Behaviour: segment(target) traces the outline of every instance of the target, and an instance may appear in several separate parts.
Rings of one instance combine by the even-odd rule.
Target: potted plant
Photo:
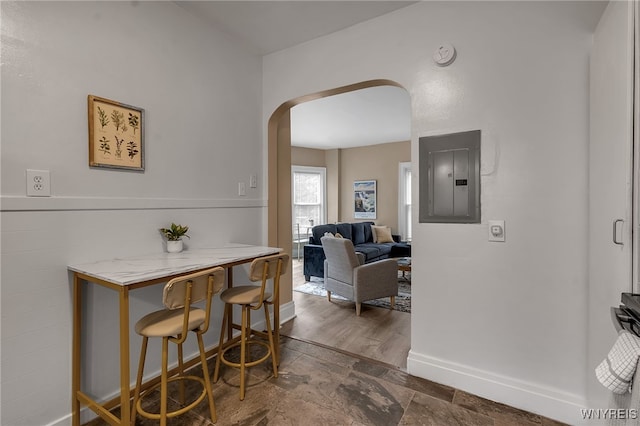
[[[181,252],[183,249],[183,242],[181,238],[184,236],[190,238],[187,234],[189,227],[173,223],[172,222],[170,228],[160,228],[159,231],[166,237],[167,241],[167,252],[172,253]]]

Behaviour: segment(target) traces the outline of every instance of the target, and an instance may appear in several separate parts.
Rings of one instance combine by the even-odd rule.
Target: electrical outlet
[[[26,169],[26,190],[27,196],[34,197],[47,197],[51,196],[51,191],[50,172],[47,170],[34,170]]]
[[[245,196],[246,194],[246,186],[245,182],[239,182],[238,185],[238,195],[241,196]]]
[[[253,174],[250,175],[249,183],[249,187],[252,188],[257,188],[257,175]]]

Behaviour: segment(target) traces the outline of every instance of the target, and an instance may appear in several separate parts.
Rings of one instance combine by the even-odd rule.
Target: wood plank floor
[[[377,360],[406,370],[406,360],[410,345],[410,314],[363,304],[360,318],[356,316],[354,302],[334,300],[330,302],[324,297],[309,295],[294,291],[293,296],[297,317],[283,325],[281,331],[283,335],[333,348]],[[303,262],[293,258],[293,288],[305,282],[302,270]]]

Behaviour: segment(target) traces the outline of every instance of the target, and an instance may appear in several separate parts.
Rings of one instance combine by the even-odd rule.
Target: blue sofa
[[[318,225],[313,227],[311,236],[309,238],[309,244],[304,246],[304,258],[303,271],[306,281],[309,281],[312,276],[324,278],[324,266],[325,254],[320,239],[327,232],[334,234],[339,233],[344,238],[350,239],[353,243],[356,251],[364,254],[365,258],[365,263],[368,263],[387,258],[402,257],[411,257],[411,245],[400,242],[400,236],[393,235],[394,243],[374,243],[371,225],[376,224],[373,222],[357,222],[355,223],[345,223]]]

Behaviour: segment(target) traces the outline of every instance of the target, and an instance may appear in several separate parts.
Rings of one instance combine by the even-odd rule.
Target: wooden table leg
[[[121,425],[130,425],[131,421],[129,395],[130,397],[130,365],[129,330],[129,289],[124,285],[119,292],[120,329],[120,367],[121,417]]]
[[[280,363],[280,305],[279,288],[277,293],[276,291],[274,302],[274,331],[275,349],[276,353],[275,355],[276,359],[276,363],[279,367]],[[267,321],[269,320],[267,317]]]
[[[227,332],[229,342],[233,337],[233,306],[231,306],[227,320]],[[227,282],[228,288],[233,288],[233,266],[230,266],[227,270]]]
[[[78,391],[80,390],[81,378],[81,332],[82,310],[81,308],[82,296],[81,280],[75,272],[73,278],[73,323],[72,346],[72,426],[80,426],[80,402],[78,398]]]

